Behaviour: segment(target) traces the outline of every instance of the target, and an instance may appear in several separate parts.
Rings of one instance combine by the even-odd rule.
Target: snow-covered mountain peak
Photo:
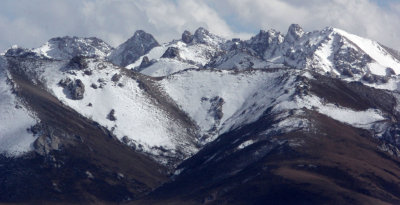
[[[101,39],[95,37],[83,38],[78,37],[74,36],[73,37],[67,36],[59,37],[53,38],[40,47],[32,50],[34,52],[38,54],[46,57],[55,59],[59,60],[63,60],[70,59],[76,56],[82,56],[91,57],[104,58],[113,48]]]
[[[364,81],[370,83],[385,83],[392,74],[400,74],[400,58],[398,52],[381,45],[377,42],[362,38],[332,27],[327,27],[321,30],[306,32],[297,24],[292,24],[285,35],[278,31],[272,29],[268,30],[262,30],[250,39],[245,41],[238,39],[227,40],[212,33],[200,26],[193,34],[187,30],[183,32],[180,40],[175,40],[160,46],[151,35],[143,31],[137,31],[132,38],[120,46],[110,54],[109,60],[115,64],[127,67],[151,76],[164,76],[188,68],[244,69],[251,68],[264,69],[289,67],[295,69],[309,69],[320,73],[358,81]],[[145,55],[147,63],[141,64]],[[161,58],[168,56],[171,58]]]
[[[194,34],[194,39],[196,43],[206,44],[207,45],[216,46],[226,41],[225,39],[221,37],[211,33],[209,31],[202,27],[201,27],[197,29]]]
[[[150,34],[142,30],[137,30],[133,36],[119,46],[113,51],[109,54],[108,59],[113,63],[120,66],[126,66],[134,62],[139,59],[139,57],[144,55],[148,53],[152,48],[159,46],[159,44],[155,38]]]
[[[353,34],[351,34],[343,30],[335,28],[333,32],[342,36],[349,42],[355,46],[355,49],[368,55],[372,60],[371,65],[372,63],[371,72],[374,74],[379,75],[383,75],[383,76],[387,74],[386,69],[387,68],[391,69],[396,75],[400,74],[400,60],[393,56],[390,51],[389,51],[377,42],[369,39],[363,38]]]
[[[297,24],[291,24],[285,37],[285,40],[289,42],[293,42],[299,40],[305,33],[302,27],[301,27]]]
[[[275,30],[272,29],[267,31],[263,30],[259,30],[261,31],[256,35],[252,37],[248,40],[246,42],[249,47],[255,51],[258,55],[262,57],[267,50],[271,50],[271,51],[283,42],[284,36],[279,32]]]

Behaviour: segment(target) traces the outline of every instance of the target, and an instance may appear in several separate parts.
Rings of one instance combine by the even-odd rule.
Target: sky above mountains
[[[238,37],[245,39],[255,34],[261,29],[267,30],[271,28],[286,33],[288,26],[293,23],[298,23],[307,31],[317,30],[329,26],[340,28],[361,36],[371,38],[396,49],[400,50],[400,28],[398,24],[400,20],[400,1],[395,0],[257,0],[106,0],[2,0],[0,4],[0,52],[15,44],[26,48],[38,47],[52,37],[69,35],[84,37],[97,36],[115,47],[132,36],[135,30],[142,29],[153,34],[161,42],[166,42],[180,37],[181,33],[185,30],[193,31],[200,26],[207,28],[212,32],[229,38]]]

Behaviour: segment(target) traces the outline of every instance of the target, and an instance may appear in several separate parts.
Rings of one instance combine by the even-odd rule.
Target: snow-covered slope
[[[173,163],[173,161],[168,161],[167,158],[179,159],[181,160],[195,153],[198,149],[196,139],[193,137],[195,130],[187,125],[182,119],[178,119],[168,110],[166,105],[160,105],[160,101],[151,96],[149,92],[144,89],[143,84],[140,79],[146,80],[146,77],[134,76],[126,70],[122,70],[116,66],[108,62],[95,59],[82,59],[86,63],[82,63],[82,67],[71,67],[71,62],[65,61],[45,61],[35,65],[28,62],[21,62],[22,66],[27,69],[23,72],[30,72],[34,73],[31,77],[43,83],[47,90],[60,100],[64,104],[70,107],[84,116],[97,122],[109,130],[119,139],[137,150],[150,154],[157,160],[164,164]],[[152,88],[152,92],[156,92],[156,88]]]
[[[341,107],[332,103],[327,102],[319,97],[311,94],[304,95],[298,92],[304,87],[308,87],[307,83],[300,79],[312,79],[312,76],[306,71],[287,69],[269,70],[250,70],[241,72],[224,70],[188,70],[168,76],[159,82],[162,87],[191,118],[197,123],[203,134],[202,143],[206,143],[212,141],[218,136],[224,133],[251,123],[259,119],[267,109],[272,108],[275,113],[283,113],[281,117],[288,128],[292,129],[298,127],[299,123],[305,125],[307,124],[304,119],[290,118],[284,113],[293,110],[299,110],[297,114],[301,113],[303,109],[308,109],[313,110],[337,120],[359,128],[372,129],[373,124],[385,119],[379,110],[372,110],[356,111],[351,108]],[[282,127],[276,128],[283,130],[285,129],[282,123]]]
[[[358,46],[360,50],[364,52],[372,58],[373,60],[369,66],[370,70],[373,74],[382,75],[387,75],[386,68],[391,68],[396,75],[400,74],[400,61],[395,57],[391,55],[391,53],[381,46],[378,42],[374,41],[351,34],[339,29],[333,29],[336,33],[340,34]]]
[[[24,103],[19,100],[12,91],[13,89],[11,80],[5,67],[5,59],[2,57],[0,57],[0,154],[4,154],[8,156],[19,156],[22,154],[32,150],[32,144],[36,139],[31,132],[27,131],[38,122],[34,114],[27,109],[24,105]]]

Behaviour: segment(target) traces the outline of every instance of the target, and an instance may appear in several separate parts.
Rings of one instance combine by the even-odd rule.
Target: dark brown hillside
[[[261,158],[253,160],[249,153],[261,152],[267,142],[259,142],[250,146],[246,149],[234,152],[216,162],[212,161],[205,166],[201,159],[211,153],[232,152],[232,148],[224,147],[227,141],[239,136],[240,131],[229,133],[221,137],[219,142],[214,143],[189,160],[188,170],[186,171],[174,181],[163,186],[153,193],[149,199],[135,203],[138,204],[146,203],[161,204],[258,204],[400,204],[400,160],[389,155],[378,148],[379,142],[373,139],[368,132],[348,126],[309,110],[309,117],[317,129],[312,132],[299,131],[281,135],[272,136],[272,138],[286,141],[303,139],[303,146],[293,147],[286,143],[276,146]],[[253,161],[242,169],[236,170],[237,164]],[[259,122],[242,129],[253,129],[262,124]]]
[[[173,181],[163,185],[147,197],[133,204],[263,204],[400,204],[400,162],[399,158],[384,151],[380,148],[387,142],[385,138],[377,139],[372,132],[362,129],[356,128],[330,118],[313,110],[304,110],[303,114],[292,114],[289,118],[305,118],[309,123],[306,127],[288,132],[282,131],[266,132],[279,122],[271,109],[267,109],[259,120],[222,135],[216,140],[204,148],[197,154],[184,162],[178,167],[182,172]],[[299,95],[316,94],[330,103],[334,103],[357,110],[376,108],[391,116],[393,126],[396,125],[397,114],[392,112],[397,101],[384,91],[367,87],[360,84],[346,83],[336,79],[329,79],[315,74],[316,80],[307,82],[303,80],[309,86],[303,86],[304,90],[298,93]],[[238,145],[252,138],[254,143],[241,150]]]

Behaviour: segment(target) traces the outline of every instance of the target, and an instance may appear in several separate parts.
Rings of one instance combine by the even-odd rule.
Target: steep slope
[[[141,56],[149,52],[153,48],[160,45],[159,44],[152,35],[142,30],[137,30],[132,37],[122,44],[109,54],[108,59],[113,63],[120,66],[126,66],[134,62]]]
[[[36,118],[34,113],[29,111],[17,97],[12,93],[14,92],[12,82],[10,79],[9,73],[6,68],[6,59],[0,56],[0,122],[0,153],[7,156],[18,156],[32,150],[32,143],[37,139],[28,130],[38,122],[37,116]]]
[[[279,72],[271,72],[259,70],[251,70],[244,72],[213,70],[192,70],[183,71],[169,76],[160,81],[160,86],[164,88],[165,92],[194,120],[200,128],[203,136],[202,143],[212,142],[218,135],[236,126],[256,120],[262,112],[254,107],[258,100],[264,104],[271,104],[279,102],[287,98],[294,90],[289,85],[294,81],[294,76],[286,78],[278,78],[285,73]],[[258,92],[261,90],[267,90],[270,92]],[[245,110],[252,106],[251,110]],[[282,85],[275,87],[271,85]],[[242,112],[253,112],[245,114]]]
[[[263,204],[268,202],[278,204],[395,204],[400,202],[400,179],[397,174],[400,170],[399,150],[393,146],[392,138],[387,138],[385,133],[398,125],[399,114],[397,108],[398,100],[386,91],[374,89],[359,83],[348,83],[313,73],[303,73],[296,71],[278,69],[276,77],[274,72],[258,71],[267,73],[273,78],[292,83],[271,84],[265,87],[279,87],[283,89],[289,84],[295,91],[289,91],[288,96],[274,103],[258,99],[256,105],[245,108],[243,113],[253,114],[252,108],[261,114],[253,120],[232,128],[204,147],[199,153],[182,163],[178,168],[172,182],[165,184],[145,199],[133,203],[163,204],[167,203],[174,204],[219,204],[223,203],[234,204]],[[269,94],[271,89],[258,89],[258,95]],[[295,80],[291,81],[289,76],[294,76]],[[257,99],[253,94],[250,98]],[[396,135],[390,135],[397,139]]]
[[[17,157],[8,157],[1,154],[0,161],[0,202],[29,203],[57,203],[61,201],[65,203],[89,203],[120,202],[136,198],[149,192],[165,180],[166,169],[147,157],[136,152],[115,138],[112,134],[99,124],[84,117],[78,113],[62,104],[59,100],[47,92],[41,82],[32,82],[32,76],[21,67],[21,62],[30,60],[8,57],[7,62],[7,68],[13,87],[15,96],[19,98],[23,106],[33,112],[38,120],[32,130],[35,141],[31,146],[33,150]]]
[[[117,67],[110,63],[96,59],[88,59],[80,57],[76,57],[68,61],[41,60],[25,58],[15,63],[20,72],[29,73],[31,82],[42,84],[44,88],[64,104],[78,112],[82,115],[98,123],[110,131],[120,140],[137,150],[148,154],[161,163],[171,166],[190,156],[198,150],[197,139],[197,128],[186,115],[178,109],[173,101],[169,99],[167,95],[160,91],[150,78]]]

